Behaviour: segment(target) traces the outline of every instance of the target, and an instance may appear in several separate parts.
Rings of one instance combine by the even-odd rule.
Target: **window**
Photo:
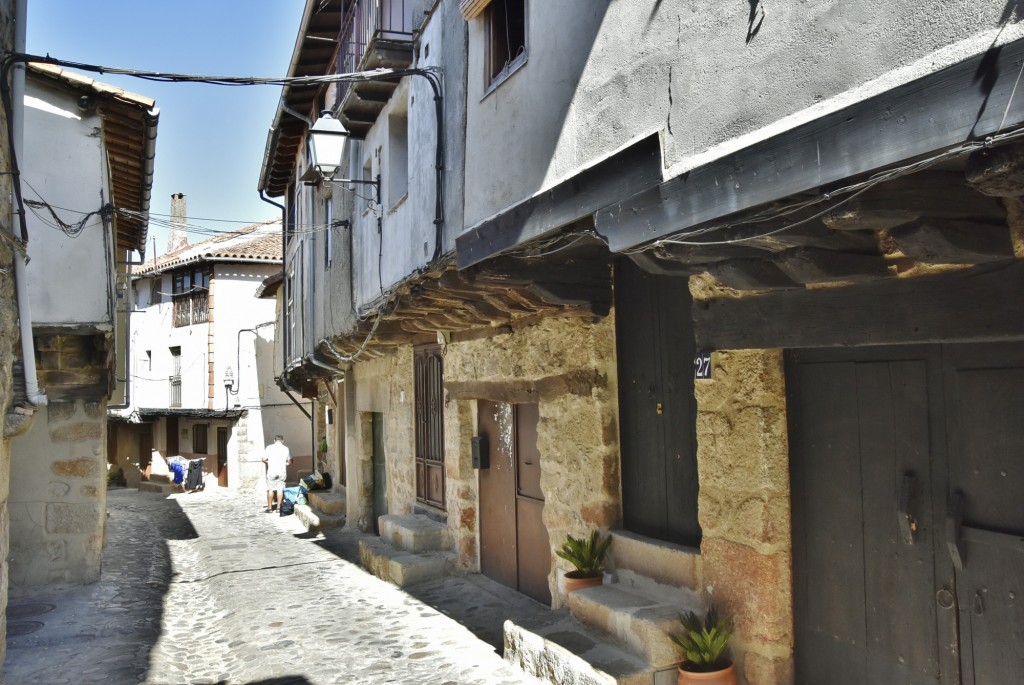
[[[388,203],[392,208],[405,197],[408,191],[408,181],[409,169],[408,158],[409,154],[408,145],[408,117],[406,111],[390,113],[388,120],[389,143],[388,160]]]
[[[145,350],[145,354],[146,360],[145,358],[146,369],[147,373],[152,371],[152,350]]]
[[[417,500],[443,509],[445,505],[443,385],[443,372],[441,348],[435,345],[418,348],[414,353],[414,382],[416,433],[415,451]]]
[[[193,453],[202,454],[208,454],[208,424],[194,424],[192,428],[193,432]]]
[[[172,363],[172,372],[169,378],[169,407],[181,407],[181,347],[169,347]]]
[[[174,306],[173,318],[175,327],[204,323],[208,322],[208,294],[210,279],[210,269],[206,266],[178,270],[172,273],[172,298]]]
[[[527,47],[527,25],[526,0],[492,0],[485,11],[485,21],[487,32],[486,56],[487,82],[489,86],[495,86],[507,77],[526,61]]]
[[[162,303],[162,295],[161,291],[162,281],[162,277],[155,277],[150,280],[150,305]]]

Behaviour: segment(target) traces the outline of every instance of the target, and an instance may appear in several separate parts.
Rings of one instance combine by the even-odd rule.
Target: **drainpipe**
[[[285,206],[272,200],[266,196],[263,188],[259,188],[259,196],[261,200],[280,209],[281,215],[282,247],[282,268],[287,275],[284,250],[286,250],[287,242],[287,212]],[[282,376],[286,373],[288,340],[287,342],[288,321],[282,320],[281,334],[282,341],[281,348],[281,362],[283,371]],[[282,319],[284,319],[286,311],[282,306]],[[287,277],[285,277],[282,287],[286,287],[287,283]],[[272,132],[272,139],[276,139],[276,130]]]
[[[13,260],[26,393],[29,403],[38,406],[47,405],[46,393],[38,385],[27,272],[27,254],[23,257],[15,253]],[[25,62],[19,62],[13,66],[11,93],[11,125],[13,144],[12,156],[16,160],[23,159],[25,71]],[[27,0],[17,0],[15,14],[14,53],[24,53],[26,45]],[[19,224],[22,228],[22,240],[27,244],[28,238],[23,216],[19,215],[18,203],[12,203],[12,227]],[[12,183],[20,184],[20,175],[13,175]]]
[[[320,361],[316,358],[315,354],[311,354],[306,358],[311,364],[329,371],[333,374],[340,375],[340,379],[344,381],[346,373],[344,369],[329,365]]]

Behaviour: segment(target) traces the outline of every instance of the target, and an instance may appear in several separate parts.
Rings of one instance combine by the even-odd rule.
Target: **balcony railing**
[[[176,408],[177,407],[181,407],[181,376],[179,375],[169,377],[169,394],[168,407]]]
[[[337,73],[347,73],[384,66],[397,66],[385,63],[377,64],[371,63],[376,48],[382,44],[411,44],[414,34],[412,7],[417,0],[354,0],[342,21],[340,41],[341,45],[336,66]],[[342,102],[347,94],[351,84],[338,84],[334,102]]]

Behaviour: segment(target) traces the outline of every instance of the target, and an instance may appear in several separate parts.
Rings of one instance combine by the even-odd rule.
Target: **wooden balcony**
[[[336,68],[337,73],[348,73],[382,68],[397,69],[408,68],[413,62],[413,41],[416,28],[413,15],[414,0],[355,0],[349,7],[342,22],[341,43]],[[397,87],[399,81],[392,79],[338,85],[328,104],[340,103],[339,118],[355,138],[364,138]]]

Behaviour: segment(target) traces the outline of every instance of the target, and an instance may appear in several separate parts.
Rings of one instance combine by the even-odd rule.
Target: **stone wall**
[[[355,404],[349,418],[354,440],[354,450],[346,450],[349,501],[348,512],[349,520],[362,530],[372,530],[372,446],[371,413],[382,413],[384,420],[383,432],[386,473],[388,514],[410,514],[416,504],[414,456],[414,392],[412,346],[404,346],[396,349],[393,354],[355,364],[347,376],[346,385],[351,384]]]
[[[0,416],[6,416],[12,401],[12,365],[18,340],[17,316],[12,268],[14,256],[6,241],[0,241]],[[0,437],[0,666],[6,654],[6,617],[9,571],[9,511],[8,507],[10,464],[10,447],[5,424],[5,432]],[[0,0],[0,47],[8,51],[13,47],[14,0]],[[9,175],[0,175],[0,230],[8,234],[11,230],[11,187]],[[0,169],[7,170],[11,168],[7,135],[0,136]],[[0,130],[8,131],[8,123],[4,114],[0,111]],[[0,683],[4,679],[0,669]]]
[[[696,383],[698,463],[700,485],[699,518],[703,531],[701,550],[702,590],[714,602],[734,621],[733,656],[748,685],[784,685],[792,682],[793,619],[792,606],[792,545],[790,531],[788,444],[784,369],[782,350],[716,351],[712,358],[712,379]]]
[[[10,560],[10,581],[12,585],[37,585],[53,583],[86,583],[98,580],[101,565],[106,493],[106,401],[77,400],[65,402],[52,402],[38,413],[30,430],[15,440],[12,450],[11,480],[19,485],[9,498],[11,551]]]
[[[614,320],[612,315],[594,322],[576,317],[549,317],[534,324],[486,338],[450,344],[445,354],[446,418],[448,461],[449,520],[463,567],[477,568],[475,560],[477,479],[469,464],[469,438],[475,434],[476,398],[504,402],[539,402],[538,449],[541,455],[541,488],[545,498],[543,520],[551,545],[552,571],[549,581],[554,606],[562,604],[557,578],[570,567],[553,553],[569,534],[581,536],[596,528],[605,530],[619,522],[620,508],[616,373],[614,349]]]

